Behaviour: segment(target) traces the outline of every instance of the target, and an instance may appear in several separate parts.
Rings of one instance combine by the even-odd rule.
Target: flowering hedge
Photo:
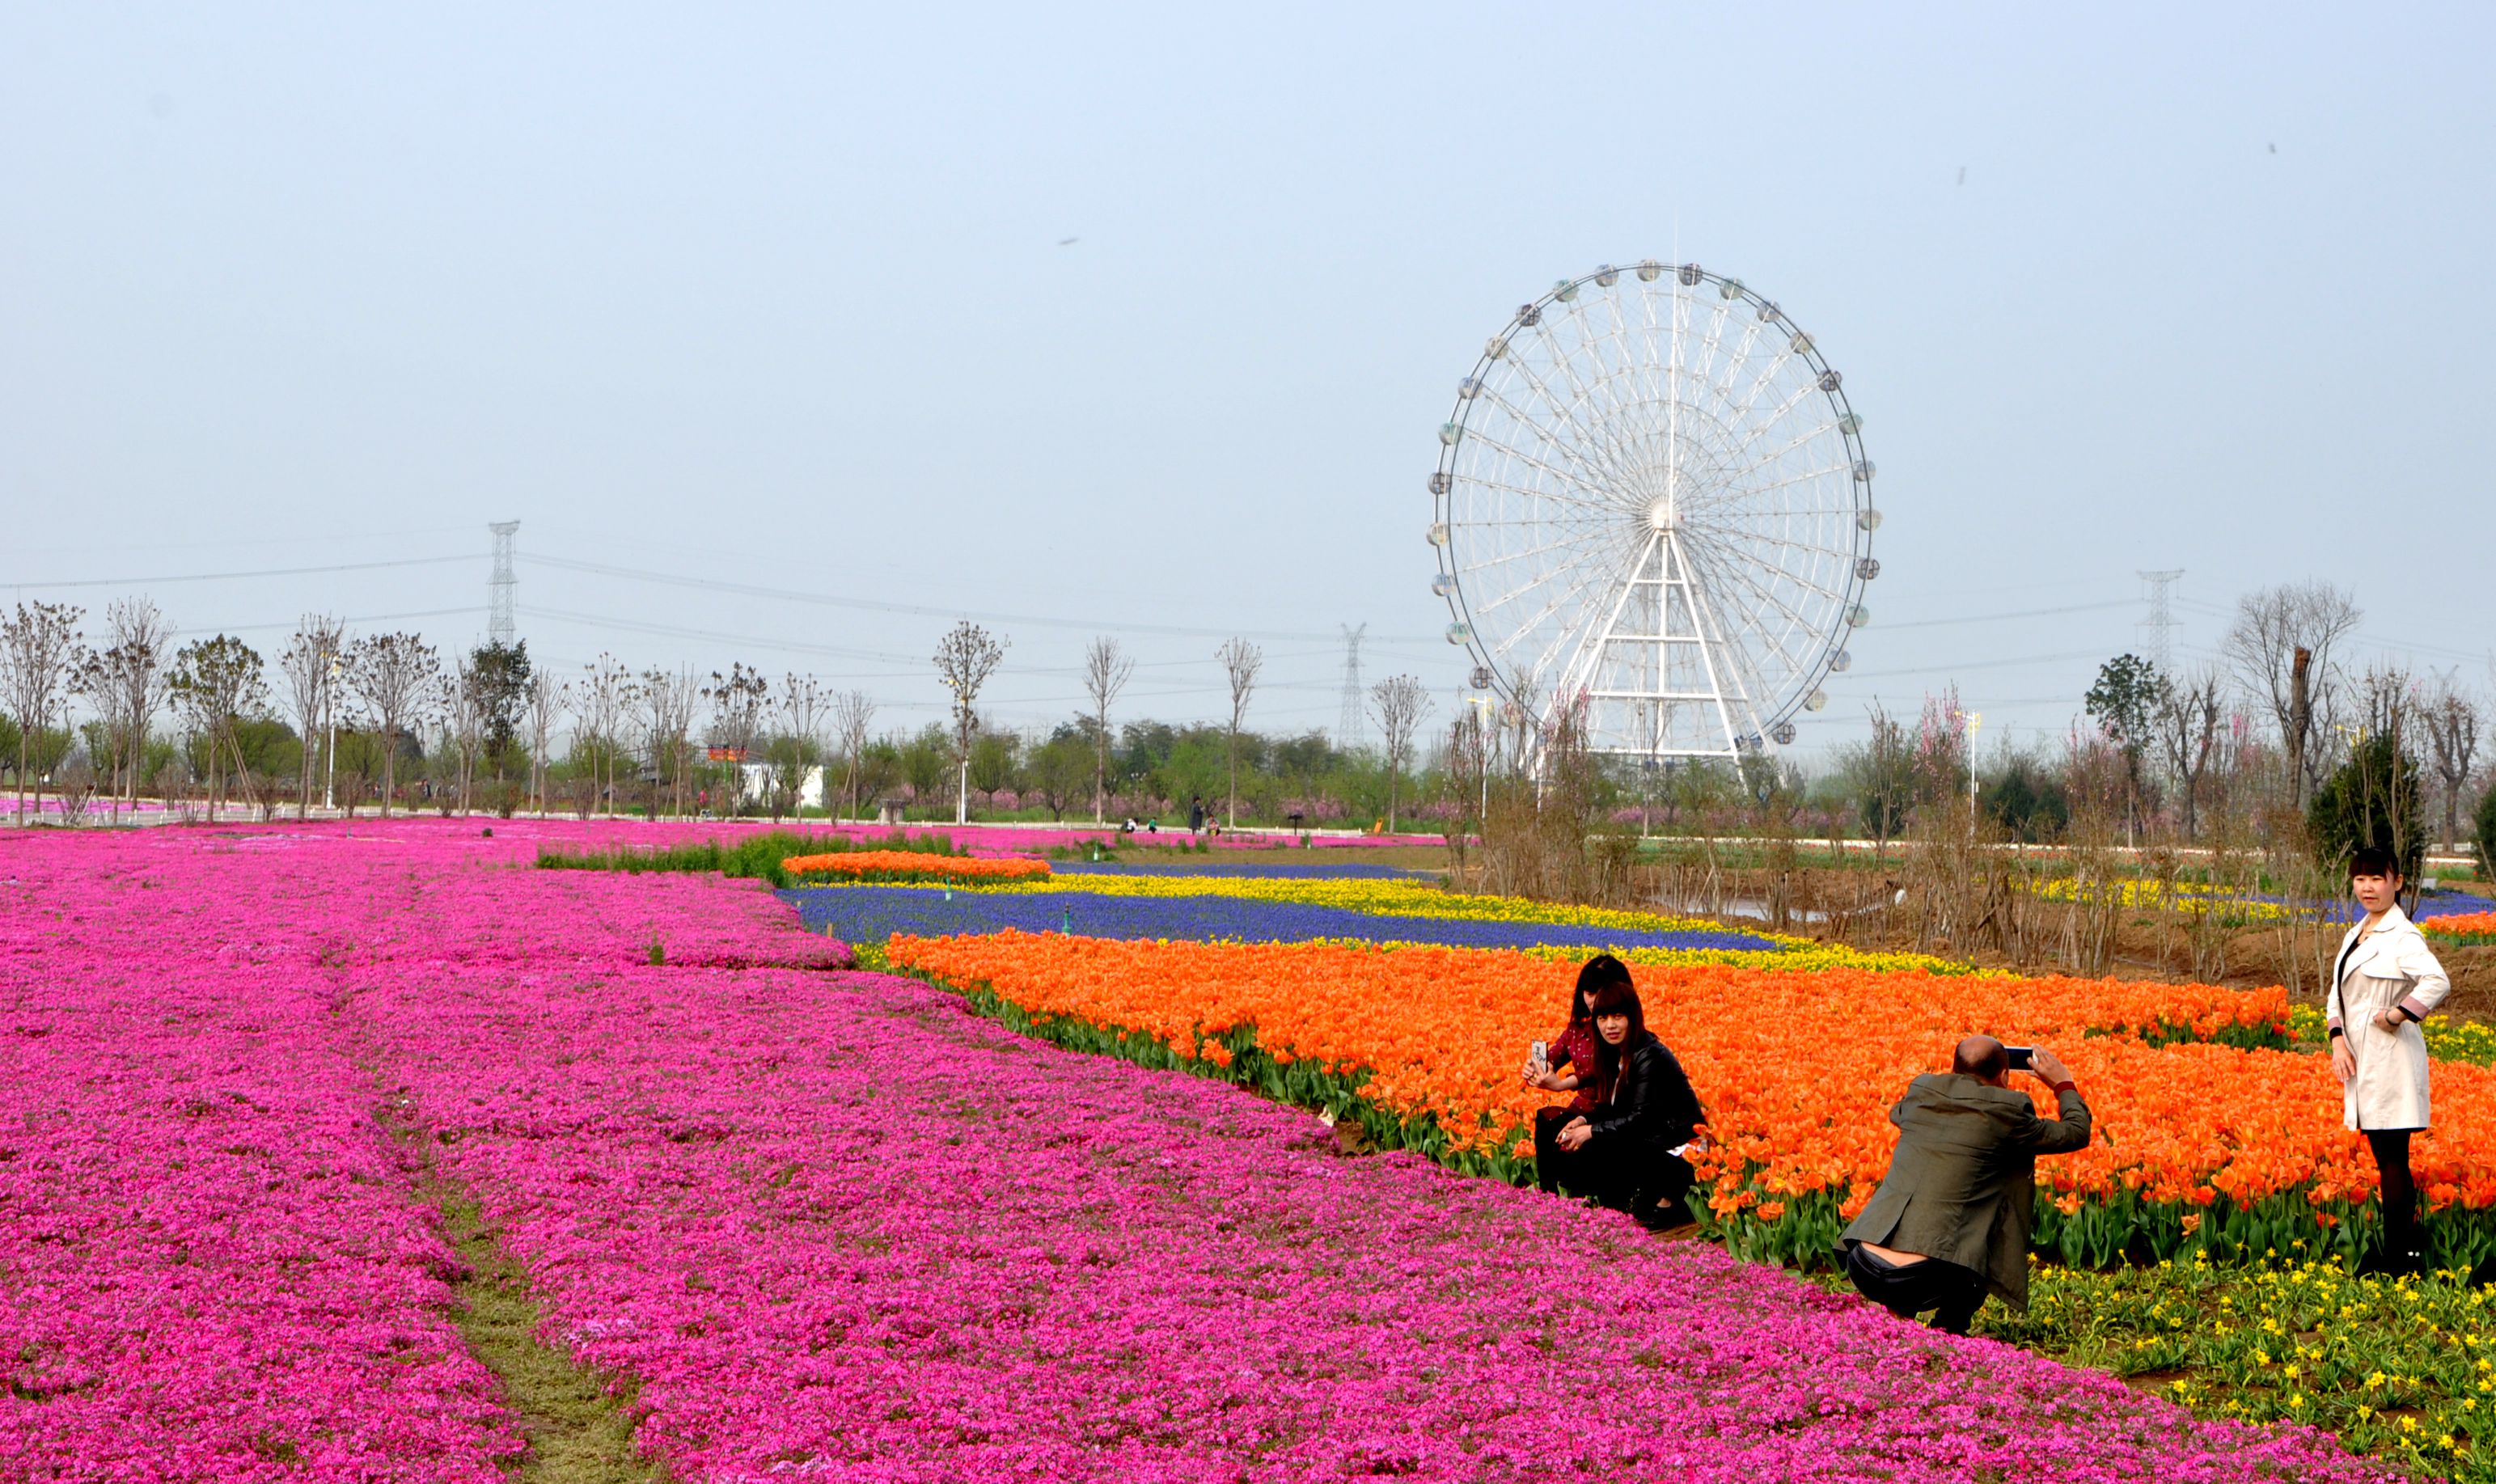
[[[1050,874],[1047,861],[1009,857],[964,857],[932,855],[910,851],[870,850],[851,852],[796,855],[784,858],[782,866],[792,878],[820,877],[877,882],[936,882],[983,884],[1044,880]]]
[[[2088,1092],[2102,1133],[2088,1150],[2041,1163],[2040,1242],[2078,1261],[2108,1262],[2135,1249],[2164,1255],[2194,1247],[2227,1254],[2309,1239],[2354,1251],[2371,1234],[2374,1169],[2360,1138],[2340,1128],[2340,1090],[2322,1057],[2288,1051],[2284,992],[2064,978],[1965,977],[1842,969],[1810,974],[1686,965],[1641,975],[1649,1020],[1678,1053],[1707,1107],[1714,1147],[1700,1161],[1712,1219],[1737,1252],[1808,1264],[1825,1258],[1840,1227],[1870,1198],[1895,1139],[1886,1112],[1913,1074],[1947,1067],[1950,1046],[1972,1030],[2055,1044]],[[1028,1014],[1123,1031],[1286,1095],[1346,1110],[1355,1097],[1407,1127],[1401,1138],[1431,1152],[1522,1179],[1532,1110],[1549,1099],[1517,1085],[1524,1045],[1556,1030],[1567,1005],[1572,966],[1517,953],[1456,949],[1106,942],[1008,932],[983,938],[893,939],[887,951],[893,966],[990,992]],[[2451,1063],[2438,1068],[2438,1121],[2414,1154],[2446,1259],[2467,1265],[2496,1245],[2496,1072]]]

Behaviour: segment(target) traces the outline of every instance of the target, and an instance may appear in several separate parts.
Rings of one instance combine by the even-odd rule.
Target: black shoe
[[[1673,1201],[1634,1213],[1635,1219],[1649,1231],[1660,1233],[1672,1231],[1696,1224],[1697,1219],[1683,1202]]]

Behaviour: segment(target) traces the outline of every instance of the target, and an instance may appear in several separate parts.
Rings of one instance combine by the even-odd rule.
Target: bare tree
[[[350,649],[346,682],[379,729],[382,752],[382,812],[386,819],[394,796],[396,761],[401,738],[427,719],[440,667],[438,652],[414,634],[402,632],[360,637]]]
[[[16,768],[18,817],[24,819],[30,762],[57,707],[65,701],[83,661],[78,624],[84,610],[74,605],[39,603],[17,604],[12,617],[0,620],[0,694],[4,694],[9,716],[20,731]],[[42,810],[43,781],[39,771],[35,781],[35,808]]]
[[[746,764],[756,746],[768,701],[768,685],[762,673],[735,661],[728,674],[712,671],[709,684],[701,688],[700,695],[712,704],[712,720],[707,737],[709,746],[728,755],[724,759],[722,817],[733,818],[741,806]]]
[[[1409,675],[1395,675],[1379,682],[1370,691],[1370,713],[1380,727],[1388,770],[1389,790],[1387,828],[1390,834],[1395,830],[1399,780],[1402,771],[1410,762],[1416,729],[1432,705],[1419,679]]]
[[[683,814],[692,714],[702,690],[689,667],[672,672],[657,668],[643,671],[634,693],[646,758],[652,773],[651,813],[657,813],[657,789],[662,783],[668,786],[670,812]]]
[[[823,763],[823,726],[827,698],[814,677],[786,673],[775,717],[779,732],[771,758],[774,785],[773,813],[776,819],[784,809],[791,811],[800,810],[806,779]],[[827,788],[823,798],[827,810],[830,802]]]
[[[474,777],[484,747],[489,722],[488,679],[472,655],[454,655],[452,671],[442,680],[436,711],[445,721],[446,737],[456,753],[456,808],[463,816],[472,809]]]
[[[107,610],[107,647],[89,656],[79,674],[78,686],[103,720],[116,776],[116,819],[123,800],[134,808],[152,721],[164,701],[172,628],[150,601],[140,598],[114,601]]]
[[[2150,709],[2149,729],[2180,791],[2182,831],[2187,842],[2196,839],[2199,800],[2219,740],[2226,708],[2221,678],[2213,668],[2200,667],[2179,678],[2160,676]]]
[[[835,742],[844,766],[843,814],[835,818],[855,818],[858,807],[858,796],[863,763],[876,705],[871,696],[860,690],[853,690],[836,696],[832,704]]]
[[[1095,801],[1096,823],[1106,823],[1106,784],[1111,736],[1109,721],[1110,708],[1132,675],[1135,662],[1124,654],[1116,638],[1105,635],[1096,637],[1087,649],[1083,668],[1083,685],[1091,701],[1097,753]]]
[[[546,809],[546,788],[548,761],[553,732],[566,709],[571,692],[568,684],[557,679],[550,669],[539,668],[532,672],[527,698],[527,722],[530,739],[530,764],[529,795],[533,811],[543,818]]]
[[[2427,734],[2433,765],[2445,791],[2444,840],[2449,849],[2458,846],[2460,800],[2472,775],[2482,716],[2476,698],[2458,685],[2457,669],[2441,674],[2421,704],[2419,719]]]
[[[238,723],[265,711],[267,699],[262,657],[239,639],[222,634],[186,645],[175,655],[168,688],[203,743],[208,784],[208,819],[213,823],[220,801],[225,763],[231,761],[237,783],[245,789],[251,788],[248,765],[239,745]]]
[[[2265,588],[2240,598],[2236,618],[2222,643],[2222,654],[2251,694],[2264,700],[2278,727],[2289,762],[2293,805],[2300,808],[2328,765],[2336,741],[2342,680],[2332,651],[2355,628],[2362,615],[2350,596],[2323,581]]]
[[[287,683],[288,701],[301,739],[301,765],[298,769],[298,819],[307,818],[318,753],[315,747],[333,703],[332,694],[342,653],[343,624],[333,616],[319,614],[305,614],[279,658],[279,667]]]
[[[944,636],[933,659],[940,680],[952,695],[957,770],[957,824],[967,823],[970,754],[978,732],[974,704],[979,692],[999,665],[1010,641],[989,635],[983,628],[964,619]]]
[[[609,653],[603,653],[588,667],[583,685],[579,730],[576,734],[576,750],[585,745],[589,749],[593,790],[603,801],[609,816],[614,808],[614,764],[622,747],[623,723],[638,699],[632,673]]]
[[[1245,710],[1263,665],[1262,649],[1244,638],[1234,636],[1217,650],[1217,658],[1223,665],[1229,685],[1232,704],[1228,738],[1229,796],[1226,819],[1228,827],[1236,828],[1237,778],[1239,738]]]

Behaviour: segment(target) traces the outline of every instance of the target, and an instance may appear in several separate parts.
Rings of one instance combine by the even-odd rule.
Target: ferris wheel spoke
[[[1607,466],[1601,454],[1608,453],[1608,439],[1581,399],[1562,399],[1524,355],[1513,353],[1504,364],[1524,381],[1535,397],[1549,409],[1556,423],[1576,435],[1576,444],[1554,436],[1559,428],[1548,428],[1510,400],[1505,387],[1485,383],[1480,394],[1486,396],[1516,424],[1533,429],[1541,439],[1558,448],[1574,462],[1584,465],[1593,483],[1609,484],[1617,479],[1618,471]]]
[[[1777,651],[1777,658],[1794,677],[1810,671],[1810,655],[1799,656],[1785,646],[1786,634],[1799,634],[1807,644],[1815,632],[1801,613],[1795,613],[1738,566],[1727,572],[1728,576],[1751,591],[1760,601],[1781,610],[1790,621],[1784,629],[1769,629],[1765,626],[1750,626],[1750,632],[1767,646]],[[1764,673],[1760,673],[1760,691],[1769,691]],[[1702,564],[1692,564],[1697,569],[1702,569]]]
[[[1787,647],[1786,638],[1789,634],[1798,634],[1807,645],[1811,633],[1794,625],[1772,631],[1753,624],[1745,630],[1763,650],[1771,649],[1788,676],[1800,676],[1808,673],[1810,667],[1808,652],[1798,655]],[[1741,658],[1732,663],[1750,668],[1753,694],[1772,705],[1787,685],[1772,683],[1762,663],[1765,656],[1753,656],[1748,646],[1729,634],[1725,648]],[[1734,578],[1757,591],[1757,586],[1735,572]]]
[[[1536,487],[1513,484],[1468,473],[1458,473],[1454,478],[1459,484],[1499,491],[1521,499],[1544,500],[1590,511],[1607,518],[1621,519],[1630,513],[1629,508],[1616,501],[1595,500]]]
[[[1762,581],[1747,565],[1737,561],[1721,564],[1718,569],[1728,580],[1739,582],[1763,602],[1778,609],[1790,621],[1789,628],[1773,633],[1799,632],[1807,636],[1818,633],[1825,624],[1816,622],[1808,615],[1792,606],[1774,589],[1772,584]],[[1768,637],[1772,632],[1763,625],[1754,631]],[[1777,642],[1782,656],[1793,658],[1784,651],[1781,640]],[[1833,613],[1827,623],[1834,623]]]
[[[1573,417],[1575,408],[1585,407],[1592,421],[1577,423],[1590,431],[1595,447],[1602,450],[1604,464],[1614,482],[1627,486],[1630,473],[1616,462],[1617,449],[1611,430],[1607,427],[1585,381],[1579,376],[1574,354],[1560,344],[1551,329],[1551,317],[1547,315],[1534,327],[1571,389]],[[1579,327],[1579,344],[1585,343],[1585,323],[1582,307],[1574,306],[1568,318]],[[1550,392],[1538,382],[1538,391],[1548,399]]]
[[[1609,491],[1608,482],[1567,472],[1530,453],[1513,447],[1494,434],[1469,430],[1463,436],[1464,441],[1478,441],[1502,454],[1567,485]],[[1628,508],[1616,499],[1610,503],[1543,491],[1536,498],[1544,498],[1618,511]],[[1477,478],[1460,472],[1456,477],[1461,479]],[[1494,481],[1477,479],[1478,482],[1489,483]],[[1589,470],[1590,475],[1600,471]]]
[[[1763,437],[1785,422],[1802,401],[1816,391],[1816,387],[1808,384],[1796,389],[1772,413],[1753,425],[1732,451],[1735,456],[1744,453]],[[1805,435],[1805,439],[1836,431],[1836,421],[1832,418],[1816,423]]]
[[[1787,478],[1759,484],[1731,484],[1704,506],[1731,506],[1737,502],[1817,480],[1829,480],[1849,474],[1848,465],[1838,465],[1801,471]],[[1762,510],[1760,514],[1771,518],[1779,518],[1807,513],[1854,513],[1854,506],[1841,510],[1803,511],[1781,510]]]
[[[1495,653],[1503,656],[1520,640],[1541,630],[1546,620],[1572,603],[1590,586],[1603,579],[1605,570],[1597,563],[1588,563],[1585,573],[1576,583],[1556,597],[1535,615],[1521,624],[1507,641],[1496,648]],[[1559,637],[1539,656],[1532,670],[1543,674],[1552,651],[1569,631],[1564,627]]]
[[[1564,403],[1531,364],[1520,358],[1515,363],[1516,374],[1524,378],[1536,396],[1552,408],[1555,417],[1578,434],[1584,448],[1574,448],[1551,437],[1536,420],[1509,401],[1503,388],[1485,386],[1483,390],[1513,420],[1535,430],[1588,469],[1591,482],[1610,489],[1624,484],[1623,472],[1610,460],[1613,450],[1609,434],[1596,421],[1577,416],[1583,402],[1575,400]],[[1594,410],[1588,406],[1585,410],[1591,418]]]
[[[1487,617],[1510,603],[1526,596],[1549,582],[1564,572],[1565,568],[1554,567],[1539,572],[1531,578],[1479,607],[1468,605],[1468,611],[1479,617]]]
[[[1566,460],[1581,467],[1582,473],[1565,473],[1506,444],[1486,426],[1478,429],[1469,424],[1459,439],[1482,439],[1509,455],[1530,463],[1559,480],[1602,485],[1608,473],[1589,458],[1579,445],[1557,435],[1564,429],[1576,433],[1581,443],[1591,439],[1591,429],[1564,409],[1557,416],[1562,428],[1546,427],[1509,399],[1504,389],[1486,384],[1476,396],[1505,417],[1515,428],[1531,432],[1539,443],[1557,451]],[[1519,371],[1532,385],[1536,380],[1531,371],[1520,367]],[[1548,397],[1537,387],[1538,395]]]
[[[1746,567],[1757,566],[1775,571],[1779,576],[1787,579],[1834,604],[1845,604],[1846,599],[1844,595],[1823,587],[1786,566],[1763,561],[1754,563],[1744,562],[1740,554],[1730,549],[1732,543],[1726,543],[1728,548],[1722,554],[1728,566]],[[1842,560],[1842,554],[1825,547],[1808,546],[1768,538],[1765,543],[1791,550],[1800,550]],[[1720,554],[1711,550],[1710,557]]]

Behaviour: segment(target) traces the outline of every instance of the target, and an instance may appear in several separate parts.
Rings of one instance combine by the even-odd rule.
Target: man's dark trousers
[[[1894,1264],[1857,1245],[1848,1248],[1846,1273],[1865,1297],[1889,1309],[1898,1317],[1911,1320],[1921,1312],[1938,1309],[1933,1326],[1951,1333],[1966,1334],[1974,1316],[1988,1295],[1983,1277],[1969,1268],[1932,1258],[1906,1265]]]

